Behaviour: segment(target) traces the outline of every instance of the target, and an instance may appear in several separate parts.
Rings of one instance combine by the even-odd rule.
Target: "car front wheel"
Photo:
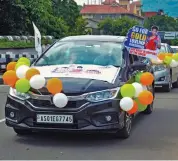
[[[127,139],[130,135],[132,127],[133,116],[128,114],[128,113],[125,112],[124,121],[124,127],[118,131],[116,133],[116,137],[118,138]]]

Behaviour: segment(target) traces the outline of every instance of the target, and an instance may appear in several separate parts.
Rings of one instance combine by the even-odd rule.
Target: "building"
[[[141,5],[139,1],[134,2],[130,3],[130,0],[119,0],[119,2],[115,0],[106,0],[99,4],[90,4],[84,5],[81,11],[80,12],[82,15],[84,19],[85,17],[88,21],[88,27],[94,29],[98,29],[93,27],[97,27],[98,22],[108,17],[115,19],[117,18],[121,18],[122,16],[126,16],[132,19],[134,19],[140,22],[140,24],[143,24],[144,19],[141,15]]]

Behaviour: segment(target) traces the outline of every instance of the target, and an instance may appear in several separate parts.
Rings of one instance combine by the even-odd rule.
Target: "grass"
[[[3,49],[10,48],[34,48],[35,46],[35,42],[33,41],[12,41],[4,40],[0,40],[0,48],[5,48]],[[52,40],[42,40],[42,45],[45,44],[43,45],[51,44],[52,42]]]

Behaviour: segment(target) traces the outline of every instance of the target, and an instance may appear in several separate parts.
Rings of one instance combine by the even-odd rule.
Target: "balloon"
[[[121,88],[120,90],[121,92],[122,97],[134,97],[135,93],[135,89],[133,85],[131,84],[124,84]]]
[[[172,59],[171,64],[170,62],[170,67],[172,67],[173,68],[178,66],[178,62]]]
[[[16,83],[18,79],[16,75],[16,72],[12,70],[10,70],[6,71],[3,75],[2,78],[4,82],[4,84],[8,85],[13,88],[15,87],[15,83]]]
[[[45,78],[43,76],[39,75],[34,75],[30,80],[30,86],[35,89],[40,89],[44,87],[46,82]]]
[[[30,80],[32,76],[33,77],[35,75],[40,75],[40,74],[39,70],[38,70],[34,68],[30,68],[26,73],[26,77],[25,75],[26,79]]]
[[[138,97],[138,96],[143,90],[143,86],[139,83],[136,82],[131,84],[134,86],[135,90],[135,95],[133,96],[137,97]]]
[[[169,56],[165,56],[165,59],[163,61],[166,65],[170,65],[170,64],[172,60],[173,59]]]
[[[135,80],[136,82],[140,83],[140,78],[142,74],[141,72],[137,74],[136,73]]]
[[[16,71],[20,66],[25,65],[27,64],[23,62],[22,62],[20,62],[16,64],[15,69]]]
[[[164,53],[160,53],[159,55],[158,53],[158,57],[160,60],[164,60],[166,55]]]
[[[120,106],[123,111],[129,111],[133,108],[134,104],[134,101],[129,97],[125,97],[121,99],[120,102]]]
[[[25,78],[26,73],[29,69],[29,67],[25,65],[23,65],[19,67],[16,71],[17,77],[20,78]]]
[[[145,86],[150,85],[153,83],[154,79],[154,78],[153,74],[149,73],[150,72],[146,72],[142,74],[140,78],[140,81],[142,85],[147,85]]]
[[[139,100],[141,104],[146,105],[148,105],[152,103],[154,98],[153,99],[153,94],[149,91],[144,91],[140,93],[138,97],[138,101]]]
[[[66,106],[68,102],[68,99],[66,95],[62,93],[58,93],[54,95],[53,100],[54,105],[59,108],[62,108]]]
[[[138,110],[138,106],[136,101],[134,101],[134,104],[131,110],[127,111],[129,112],[127,113],[131,115],[137,112]]]
[[[30,88],[30,84],[28,80],[24,78],[20,79],[19,79],[16,83],[15,87],[17,91],[17,92],[24,93],[28,92]]]
[[[173,60],[178,61],[178,52],[176,55],[175,53],[172,57],[172,59],[175,59]]]
[[[138,99],[137,97],[135,100],[136,104],[137,103],[139,113],[140,112],[145,111],[147,107],[147,105],[145,105],[141,104],[139,100]]]
[[[6,68],[7,72],[9,70],[15,70],[15,67],[17,63],[15,62],[10,62],[11,63],[8,63]]]
[[[47,82],[47,87],[48,91],[52,94],[56,94],[61,92],[63,87],[62,85],[62,81],[60,79],[56,78],[52,78],[53,79],[49,79]]]
[[[28,66],[30,66],[30,60],[29,59],[25,57],[21,57],[17,62],[17,63],[22,62],[23,62]]]

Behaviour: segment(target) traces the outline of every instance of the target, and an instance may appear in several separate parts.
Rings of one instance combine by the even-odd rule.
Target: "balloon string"
[[[41,95],[43,94],[38,90],[37,90],[40,94]]]

